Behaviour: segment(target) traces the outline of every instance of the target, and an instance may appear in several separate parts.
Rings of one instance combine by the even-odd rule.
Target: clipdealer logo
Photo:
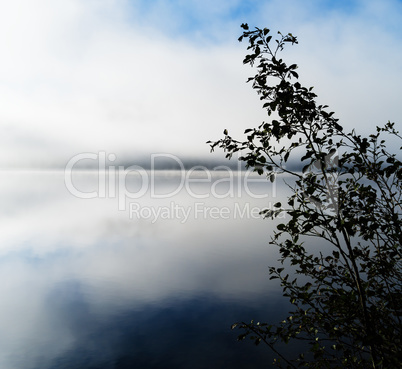
[[[269,182],[266,178],[254,175],[251,170],[242,171],[240,165],[235,170],[227,166],[220,165],[210,169],[204,166],[198,165],[186,170],[183,163],[177,156],[167,153],[151,155],[149,169],[136,165],[127,166],[106,164],[116,160],[116,155],[112,153],[107,155],[104,151],[96,153],[81,153],[71,158],[65,167],[64,180],[67,190],[74,196],[81,199],[106,198],[116,198],[118,210],[126,211],[128,204],[133,215],[141,211],[151,214],[152,210],[140,210],[138,202],[130,202],[126,200],[137,200],[146,196],[152,199],[167,199],[172,198],[184,190],[192,199],[199,200],[213,198],[219,199],[240,197],[244,194],[253,199],[276,198],[276,183]],[[87,162],[91,161],[98,176],[96,185],[91,190],[80,188],[73,180],[73,174],[80,171],[83,162]],[[157,188],[157,179],[161,172],[156,168],[161,168],[161,163],[169,162],[180,169],[174,173],[178,181],[168,192],[161,193]],[[256,183],[262,183],[269,187],[262,193],[255,192],[251,186]],[[127,187],[128,178],[135,178],[137,186],[135,191]],[[216,209],[211,212],[211,216],[215,215]],[[194,208],[193,214],[200,214]],[[184,210],[177,210],[178,214]],[[223,217],[226,210],[223,210]],[[164,211],[160,208],[159,212]]]

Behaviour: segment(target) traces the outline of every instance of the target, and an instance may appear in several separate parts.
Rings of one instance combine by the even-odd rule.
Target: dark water
[[[217,174],[208,182],[197,181],[197,173],[193,173],[193,182],[177,191],[181,174],[160,172],[145,187],[138,176],[126,177],[125,184],[126,196],[119,197],[124,188],[107,184],[104,190],[96,173],[74,174],[73,185],[81,193],[98,192],[93,198],[83,199],[72,195],[65,185],[64,172],[45,173],[1,173],[0,293],[2,297],[0,307],[0,368],[9,369],[84,368],[88,369],[125,368],[261,368],[269,366],[273,357],[267,348],[254,346],[251,342],[236,342],[239,332],[230,330],[231,324],[237,321],[263,320],[276,321],[286,316],[287,301],[282,298],[277,284],[269,280],[267,266],[276,262],[276,251],[268,245],[272,223],[259,217],[257,212],[284,197],[284,188],[273,188],[269,182],[250,182],[246,184],[237,178],[223,182],[227,176]],[[145,192],[135,198],[142,188]]]

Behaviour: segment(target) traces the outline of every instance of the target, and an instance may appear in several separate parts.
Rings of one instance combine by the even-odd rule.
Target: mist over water
[[[118,176],[113,193],[108,176],[103,197],[98,197],[103,187],[98,183],[103,177],[95,172],[74,172],[72,182],[77,191],[83,193],[97,193],[96,197],[83,199],[73,195],[67,190],[64,172],[26,172],[2,173],[0,184],[2,231],[0,237],[0,288],[2,299],[0,310],[1,367],[18,369],[55,368],[206,368],[220,368],[224,363],[235,368],[252,367],[269,359],[269,350],[246,343],[236,343],[237,332],[230,332],[230,324],[240,320],[283,318],[287,306],[277,285],[269,281],[268,266],[274,264],[277,257],[276,250],[267,244],[274,222],[262,219],[258,212],[284,196],[286,190],[251,175],[245,186],[244,175],[235,176],[232,183],[226,173],[214,173],[209,181],[205,181],[205,172],[193,173],[180,189],[183,173],[161,171],[153,173],[143,194],[139,196],[143,178],[136,173],[125,176],[124,207],[119,195]]]

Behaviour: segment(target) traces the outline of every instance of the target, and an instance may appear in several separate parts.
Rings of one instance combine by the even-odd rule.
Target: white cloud
[[[60,7],[60,2],[42,1],[42,6],[26,10],[24,1],[19,1],[24,13],[14,7],[2,10],[3,18],[7,18],[11,13],[18,20],[3,24],[3,35],[9,38],[6,56],[1,62],[1,75],[0,98],[3,108],[0,113],[0,120],[10,136],[4,138],[2,161],[33,161],[37,158],[46,162],[68,158],[81,150],[88,151],[106,150],[130,153],[164,151],[209,153],[205,142],[214,131],[205,128],[223,123],[223,117],[237,125],[236,120],[245,119],[249,114],[245,112],[239,116],[233,110],[244,96],[241,86],[244,76],[237,77],[238,93],[229,93],[236,84],[231,81],[237,70],[241,70],[240,57],[232,47],[202,49],[183,41],[173,41],[160,34],[142,34],[133,26],[119,22],[120,18],[107,17],[104,13],[93,14],[93,3],[71,2],[68,8]],[[32,145],[38,135],[43,139],[38,153],[21,139],[21,135],[32,137]]]
[[[293,62],[299,65],[301,80],[306,86],[314,86],[320,103],[329,105],[344,126],[349,129],[355,128],[363,134],[373,131],[376,125],[382,125],[389,120],[397,122],[402,128],[402,107],[399,101],[402,91],[402,73],[399,67],[402,62],[402,52],[400,34],[401,26],[402,3],[393,0],[385,1],[351,1],[346,9],[335,2],[326,5],[322,2],[272,1],[265,3],[265,9],[255,21],[259,26],[267,26],[273,31],[291,32],[299,38],[299,45],[288,48],[285,55]]]
[[[208,155],[206,140],[220,137],[223,127],[240,134],[245,127],[257,125],[264,117],[258,98],[244,81],[251,71],[240,64],[247,44],[238,45],[236,40],[240,30],[236,23],[242,12],[231,18],[227,15],[236,11],[239,1],[213,2],[152,2],[153,6],[120,0],[84,1],[17,0],[2,3],[0,11],[0,41],[3,56],[0,61],[0,122],[2,129],[0,165],[17,164],[64,163],[78,152],[103,150],[131,156],[142,153],[167,151],[184,155]],[[318,8],[316,2],[267,1],[246,12],[250,25],[270,26],[272,30],[291,31],[299,36],[300,44],[287,53],[299,64],[303,82],[316,87],[320,101],[331,106],[348,127],[373,126],[389,119],[398,121],[402,114],[398,98],[402,93],[401,50],[395,31],[400,18],[394,10],[401,6],[396,1],[358,3],[350,14]],[[194,20],[194,25],[185,21],[187,15]]]

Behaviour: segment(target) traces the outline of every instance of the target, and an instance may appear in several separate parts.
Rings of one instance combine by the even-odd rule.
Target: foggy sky
[[[392,121],[401,122],[402,106],[399,101],[402,94],[402,40],[400,36],[402,20],[402,2],[398,0],[352,1],[313,1],[215,1],[53,0],[17,0],[0,4],[0,126],[0,168],[57,166],[62,168],[71,157],[79,153],[104,151],[115,154],[119,160],[163,152],[194,158],[210,156],[207,140],[220,138],[224,128],[228,128],[233,136],[240,136],[245,128],[257,126],[266,116],[257,95],[245,81],[252,73],[249,67],[241,65],[247,44],[237,42],[241,22],[298,35],[299,43],[284,54],[291,63],[298,63],[302,83],[315,87],[319,102],[330,106],[345,127],[367,133],[377,125]]]

